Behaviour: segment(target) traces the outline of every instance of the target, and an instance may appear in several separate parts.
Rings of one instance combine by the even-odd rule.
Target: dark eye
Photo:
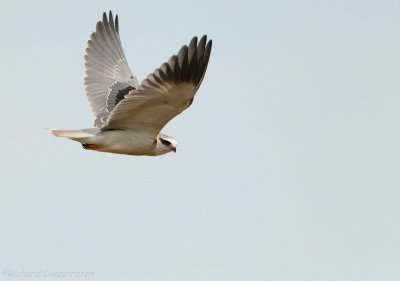
[[[172,145],[171,144],[171,142],[167,140],[160,138],[160,141],[166,146]]]

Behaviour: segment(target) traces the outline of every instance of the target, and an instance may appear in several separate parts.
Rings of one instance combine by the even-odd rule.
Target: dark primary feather
[[[212,40],[207,41],[207,36],[203,35],[199,41],[196,36],[191,40],[189,44],[182,47],[177,54],[172,56],[169,60],[144,79],[137,89],[129,92],[122,101],[119,102],[111,113],[104,130],[119,128],[119,129],[128,128],[139,130],[145,130],[154,135],[158,134],[163,127],[173,118],[179,114],[191,104],[194,96],[198,89],[204,77],[210,57],[212,45]]]
[[[212,40],[209,40],[207,44],[207,36],[203,35],[198,44],[197,36],[193,38],[188,46],[186,45],[181,48],[177,55],[173,55],[169,60],[168,63],[164,63],[144,80],[141,85],[144,89],[153,87],[158,88],[162,86],[166,82],[172,82],[176,84],[184,82],[191,83],[197,87],[200,86],[206,70],[210,56],[212,45]]]

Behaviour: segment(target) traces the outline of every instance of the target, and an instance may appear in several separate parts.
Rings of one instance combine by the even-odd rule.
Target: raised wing
[[[207,41],[207,37],[204,35],[198,43],[197,37],[193,38],[188,46],[183,46],[178,53],[170,58],[168,62],[163,64],[145,79],[137,89],[129,92],[122,101],[121,100],[110,114],[107,125],[102,129],[131,129],[145,131],[149,134],[155,137],[166,124],[173,118],[190,106],[197,91],[203,79],[208,63],[212,46],[212,40]]]
[[[137,79],[132,74],[127,61],[120,41],[119,32],[118,16],[114,19],[110,10],[108,19],[106,13],[103,14],[103,19],[97,23],[95,32],[93,32],[87,44],[85,59],[86,74],[85,79],[85,83],[87,95],[89,101],[96,119],[94,125],[97,127],[102,127],[106,124],[109,114],[117,104],[116,100],[120,99],[126,94],[127,90],[136,89],[138,85]]]

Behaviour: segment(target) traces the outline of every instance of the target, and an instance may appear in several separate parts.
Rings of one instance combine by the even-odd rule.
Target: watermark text
[[[96,274],[92,271],[83,271],[85,270],[77,271],[62,271],[45,269],[36,271],[19,270],[7,268],[2,270],[2,275],[3,277],[19,279],[47,278],[52,279],[63,279],[90,278],[94,278]]]

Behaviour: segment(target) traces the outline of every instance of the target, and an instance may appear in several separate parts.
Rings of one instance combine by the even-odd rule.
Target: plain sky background
[[[200,281],[311,281],[400,280],[400,15],[400,1],[175,1],[2,1],[0,23],[1,131],[0,154],[0,280],[29,280],[5,275],[4,270],[25,271],[94,272],[94,277],[75,280]],[[79,144],[52,136],[41,128],[79,129],[92,126],[93,117],[84,93],[83,80],[84,75],[83,58],[86,42],[103,12],[110,9],[119,14],[121,39],[131,67],[140,80],[175,53],[195,35],[207,34],[213,41],[213,49],[206,76],[191,108],[167,125],[164,131],[179,141],[177,153],[154,158],[117,155],[82,150]]]

